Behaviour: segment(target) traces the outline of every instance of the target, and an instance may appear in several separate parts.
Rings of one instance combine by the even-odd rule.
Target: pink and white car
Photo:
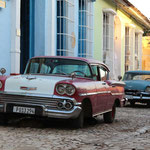
[[[45,57],[35,57],[30,60],[27,66],[23,75],[9,76],[0,75],[0,113],[4,115],[12,114],[16,114],[35,116],[43,116],[53,118],[72,119],[73,124],[78,128],[83,127],[84,119],[94,117],[98,115],[103,114],[104,122],[108,123],[112,123],[114,121],[116,109],[116,106],[122,106],[124,101],[124,83],[119,81],[115,81],[109,80],[109,70],[107,66],[99,61],[82,58],[72,57]],[[4,72],[4,68],[1,71],[2,75]]]

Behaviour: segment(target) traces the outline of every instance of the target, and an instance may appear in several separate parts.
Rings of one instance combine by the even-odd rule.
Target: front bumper
[[[140,92],[142,93],[138,93],[138,95],[133,95],[125,94],[125,98],[129,101],[132,101],[145,103],[150,102],[150,94],[145,92]]]
[[[13,107],[17,107],[30,108],[34,108],[36,113],[31,115],[36,115],[45,117],[56,118],[68,119],[72,118],[73,119],[78,117],[82,109],[81,107],[81,103],[78,103],[75,99],[66,97],[61,97],[54,95],[48,96],[50,95],[39,95],[31,94],[5,93],[0,93],[0,112],[5,113],[15,113],[17,112],[13,112]],[[72,108],[68,110],[64,108],[62,109],[58,108],[57,105],[59,101],[68,101],[72,103],[73,105],[73,107]],[[22,112],[18,114],[24,114]],[[28,114],[27,112],[26,114]]]

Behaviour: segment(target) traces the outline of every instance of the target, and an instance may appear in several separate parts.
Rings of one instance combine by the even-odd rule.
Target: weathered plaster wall
[[[143,45],[143,49],[142,62],[142,70],[150,70],[150,36],[145,36],[147,37],[143,37],[143,42],[142,40]]]
[[[6,67],[7,73],[8,74],[9,74],[11,69],[10,62],[10,57],[11,41],[11,18],[10,20],[11,16],[11,9],[10,4],[11,6],[11,1],[6,1],[6,8],[0,8],[0,68],[4,67],[5,69]]]
[[[98,60],[102,61],[103,51],[102,52],[103,46],[103,9],[110,8],[114,10],[115,10],[115,5],[111,2],[108,0],[96,0],[96,2],[94,4],[94,58]]]

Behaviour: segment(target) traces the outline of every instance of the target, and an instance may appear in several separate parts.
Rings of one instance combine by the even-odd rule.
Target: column
[[[21,36],[20,29],[20,2],[22,1],[18,0],[12,0],[11,7],[11,25],[12,23],[11,30],[11,48],[10,52],[11,58],[11,74],[16,74],[20,73],[20,34]]]

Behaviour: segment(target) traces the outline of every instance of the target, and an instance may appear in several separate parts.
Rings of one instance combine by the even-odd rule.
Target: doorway
[[[29,11],[30,6],[28,5],[30,5],[29,1],[31,0],[21,0],[21,46],[20,44],[21,48],[20,46],[21,50],[21,57],[20,61],[21,59],[20,65],[21,69],[20,67],[20,72],[23,73],[25,69],[26,64],[29,58],[29,24],[30,20],[29,15],[30,12]]]
[[[20,43],[21,41],[20,45],[21,51],[20,66],[21,68],[20,67],[20,72],[23,73],[25,69],[27,63],[29,59],[30,58],[34,56],[34,0],[21,0],[21,38]]]

